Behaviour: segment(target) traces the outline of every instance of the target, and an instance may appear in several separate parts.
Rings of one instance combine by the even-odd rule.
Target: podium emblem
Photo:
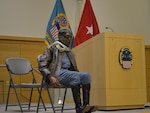
[[[133,63],[133,54],[130,48],[128,47],[125,47],[121,48],[121,49],[119,53],[119,62],[122,66],[122,68],[126,69],[130,69]]]

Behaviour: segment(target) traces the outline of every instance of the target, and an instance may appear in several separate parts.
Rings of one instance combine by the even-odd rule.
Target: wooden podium
[[[78,67],[80,71],[85,71],[90,73],[92,78],[90,104],[98,106],[100,110],[107,110],[126,109],[139,108],[143,108],[147,101],[146,94],[146,84],[145,63],[145,56],[144,41],[144,37],[140,35],[121,34],[115,33],[102,33],[90,39],[76,47],[73,50],[76,56]],[[132,52],[132,64],[130,68],[129,69],[123,68],[121,63],[119,62],[120,56],[120,50],[125,47],[129,47],[130,48],[130,52]]]

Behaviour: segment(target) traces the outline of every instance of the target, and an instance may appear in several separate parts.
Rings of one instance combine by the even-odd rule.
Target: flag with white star
[[[74,47],[75,47],[89,39],[96,35],[100,33],[100,32],[96,19],[94,12],[92,8],[90,0],[86,0],[85,4],[81,18],[77,33],[74,40]]]

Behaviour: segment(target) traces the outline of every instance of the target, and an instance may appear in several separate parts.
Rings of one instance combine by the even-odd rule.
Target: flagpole
[[[82,10],[81,12],[83,0],[76,0],[77,2],[76,13],[75,26],[75,32],[76,34],[78,27],[80,18],[81,16],[81,14]]]

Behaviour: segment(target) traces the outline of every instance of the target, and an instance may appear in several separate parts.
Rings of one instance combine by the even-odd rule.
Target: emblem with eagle
[[[131,67],[133,63],[133,54],[130,48],[128,47],[125,47],[121,48],[121,49],[119,53],[119,62],[122,66],[122,68],[127,69],[131,68]]]

